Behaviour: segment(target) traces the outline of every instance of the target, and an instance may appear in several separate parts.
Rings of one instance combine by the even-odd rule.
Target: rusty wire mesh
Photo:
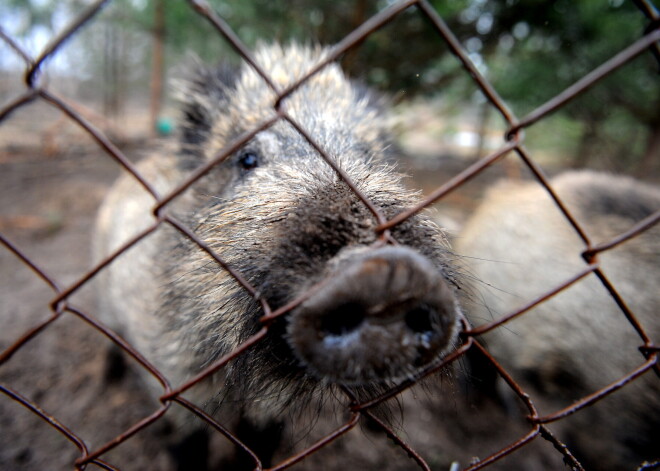
[[[10,37],[0,30],[0,36],[21,58],[25,65],[25,91],[0,111],[0,124],[13,112],[35,101],[41,100],[58,109],[90,135],[104,151],[139,182],[154,197],[153,224],[70,285],[64,285],[40,267],[40,261],[0,233],[0,239],[5,249],[11,252],[53,291],[49,318],[35,325],[0,354],[0,366],[8,363],[19,350],[30,348],[30,340],[42,334],[60,316],[74,316],[91,325],[132,357],[161,384],[160,407],[102,446],[91,450],[83,438],[9,384],[0,384],[0,390],[8,398],[21,404],[66,437],[79,451],[79,458],[72,464],[77,470],[92,465],[105,469],[117,469],[103,459],[105,454],[157,420],[175,403],[186,408],[251,456],[256,469],[264,469],[258,457],[230,431],[196,405],[180,396],[201,380],[213,374],[264,337],[273,321],[288,312],[304,299],[305,295],[274,311],[243,276],[230,267],[187,227],[165,212],[167,205],[213,167],[219,164],[257,134],[280,120],[288,121],[341,177],[369,209],[378,222],[377,235],[384,242],[390,241],[389,230],[409,217],[436,202],[509,154],[516,154],[545,189],[584,243],[585,268],[574,276],[516,311],[487,324],[472,328],[466,325],[461,335],[462,345],[441,363],[421,372],[418,378],[406,380],[379,397],[360,403],[346,390],[350,406],[349,420],[320,441],[268,469],[284,469],[294,465],[355,427],[363,418],[368,417],[422,469],[431,469],[424,459],[424,450],[412,450],[390,426],[377,419],[369,409],[403,392],[423,377],[433,375],[471,350],[480,351],[495,367],[514,393],[525,403],[528,411],[529,431],[504,448],[470,465],[467,469],[480,469],[524,447],[536,438],[548,440],[572,467],[583,469],[571,453],[550,431],[546,425],[586,408],[645,374],[660,373],[657,362],[658,349],[599,266],[598,254],[625,242],[656,224],[660,218],[660,210],[606,244],[594,245],[578,222],[553,190],[544,173],[525,147],[524,130],[566,104],[605,77],[639,55],[650,52],[659,55],[660,21],[653,7],[642,1],[636,3],[648,18],[650,26],[642,37],[561,93],[522,118],[516,117],[489,82],[484,78],[447,25],[428,2],[423,0],[400,1],[376,14],[334,46],[326,59],[296,83],[279,91],[232,29],[202,1],[190,0],[190,5],[200,16],[200,21],[208,21],[277,93],[277,99],[273,106],[275,116],[237,139],[205,165],[193,171],[184,183],[167,195],[159,195],[113,142],[39,79],[43,62],[55,55],[79,29],[87,26],[108,0],[95,3],[63,30],[37,58],[31,57]],[[490,103],[506,121],[508,128],[500,148],[464,170],[435,190],[417,206],[409,209],[388,220],[377,207],[362,194],[311,135],[286,112],[286,98],[310,77],[364,40],[368,36],[410,8],[427,18]],[[183,384],[173,384],[126,341],[97,321],[92,313],[84,312],[70,303],[69,298],[114,260],[162,225],[170,225],[205,251],[262,305],[262,329],[238,348]],[[538,413],[534,401],[497,362],[476,337],[499,327],[591,274],[598,277],[639,335],[641,342],[640,365],[619,380],[579,400],[562,410],[543,416]]]

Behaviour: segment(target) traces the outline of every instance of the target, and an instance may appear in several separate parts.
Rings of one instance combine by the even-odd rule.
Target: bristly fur
[[[290,302],[326,276],[334,258],[346,247],[366,247],[375,242],[376,220],[366,207],[313,148],[288,122],[280,120],[206,175],[166,209],[187,225],[217,254],[252,285],[274,310]],[[103,308],[130,339],[176,386],[233,350],[260,330],[261,305],[240,284],[195,244],[170,227],[164,227],[107,269]],[[386,160],[392,144],[378,100],[346,79],[337,64],[329,64],[283,102],[286,110],[388,218],[417,203],[420,195],[403,187],[402,178]],[[141,170],[163,195],[186,177],[187,173],[217,155],[236,138],[273,116],[274,92],[250,66],[244,65],[238,72],[200,70],[184,89],[179,147],[170,154],[151,157],[139,165]],[[263,423],[286,411],[320,407],[333,393],[334,385],[310,374],[291,351],[285,335],[286,317],[272,324],[266,338],[228,363],[212,380],[195,388],[198,401],[217,411],[224,404],[241,404],[240,413]],[[152,201],[131,179],[123,179],[108,198],[98,220],[106,254],[144,226]],[[426,215],[416,215],[391,230],[395,240],[420,252],[454,287],[459,285],[443,231]],[[326,56],[324,48],[293,45],[282,46],[261,46],[255,53],[256,60],[280,89],[296,81]],[[390,378],[379,382],[351,387],[360,400],[382,392],[392,385]],[[406,375],[413,376],[416,370],[412,365]]]
[[[557,410],[622,378],[645,361],[637,347],[643,342],[611,295],[593,273],[507,324],[508,328],[500,328],[487,334],[488,350],[541,408]],[[473,284],[483,297],[469,310],[472,321],[479,323],[513,312],[527,302],[565,282],[586,267],[582,254],[586,245],[538,182],[518,182],[504,181],[490,189],[464,229],[457,245],[478,281]],[[570,449],[587,469],[611,470],[630,469],[645,460],[658,457],[658,432],[660,428],[660,384],[654,375],[644,375],[592,406],[579,411],[570,421],[555,423],[556,428],[571,439]],[[591,171],[572,171],[554,177],[549,183],[595,246],[619,236],[660,207],[660,188],[630,178]],[[660,318],[658,314],[658,287],[660,283],[660,227],[655,226],[615,248],[598,254],[598,267],[612,284],[650,338],[660,337]],[[492,374],[490,382],[495,383],[499,375]],[[484,385],[497,391],[496,383]]]

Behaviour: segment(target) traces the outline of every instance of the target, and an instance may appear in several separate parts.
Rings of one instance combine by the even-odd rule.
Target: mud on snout
[[[350,385],[357,385],[412,376],[420,369],[440,358],[451,349],[458,330],[458,310],[454,296],[444,277],[428,259],[413,249],[403,246],[387,246],[371,250],[356,250],[348,248],[337,256],[341,260],[307,300],[291,313],[287,329],[287,340],[298,359],[311,374],[327,381]]]

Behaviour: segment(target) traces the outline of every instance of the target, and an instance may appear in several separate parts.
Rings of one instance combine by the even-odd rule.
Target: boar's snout
[[[352,256],[344,256],[317,291],[291,314],[288,327],[288,340],[295,354],[306,369],[319,378],[342,384],[358,384],[407,377],[439,357],[450,348],[457,329],[458,319],[456,304],[453,294],[439,270],[429,260],[412,249],[400,246],[388,246],[382,248],[358,252]]]

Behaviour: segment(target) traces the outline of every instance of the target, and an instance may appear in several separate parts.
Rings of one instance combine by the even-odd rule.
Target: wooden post
[[[156,134],[157,122],[161,109],[164,68],[164,43],[166,31],[165,28],[165,4],[164,0],[154,0],[154,16],[153,39],[153,52],[150,90],[151,88],[150,105],[150,119],[151,127],[150,132],[152,136]]]

